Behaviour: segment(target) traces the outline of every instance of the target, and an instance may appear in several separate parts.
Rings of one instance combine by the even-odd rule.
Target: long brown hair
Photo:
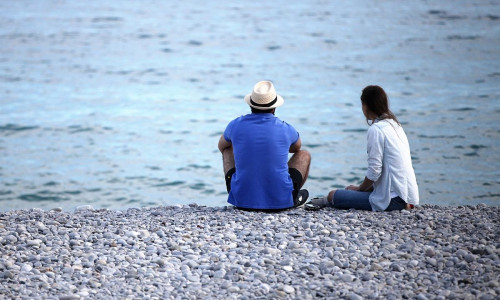
[[[382,120],[387,119],[391,119],[395,121],[399,125],[401,125],[396,117],[389,108],[389,103],[388,98],[384,90],[380,86],[374,85],[369,85],[363,89],[361,97],[361,102],[368,108],[370,112],[376,115],[378,119]],[[368,121],[367,117],[367,124],[371,125]]]

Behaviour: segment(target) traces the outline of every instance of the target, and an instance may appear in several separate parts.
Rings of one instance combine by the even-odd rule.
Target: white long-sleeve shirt
[[[369,127],[367,135],[368,170],[367,169],[366,177],[374,182],[374,189],[369,198],[372,207],[374,211],[384,211],[389,205],[392,197],[400,196],[407,204],[419,205],[419,193],[414,170],[412,165],[409,145],[407,137],[402,127],[391,119],[377,121]]]

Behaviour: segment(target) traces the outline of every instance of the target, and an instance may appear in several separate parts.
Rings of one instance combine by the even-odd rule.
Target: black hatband
[[[251,99],[251,96],[250,98],[250,102],[253,106],[262,107],[270,107],[274,105],[277,101],[277,95],[276,98],[272,101],[268,103],[264,104],[259,104],[255,102]]]

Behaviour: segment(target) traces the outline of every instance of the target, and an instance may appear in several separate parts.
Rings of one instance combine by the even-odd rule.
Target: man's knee
[[[311,164],[311,152],[310,152],[306,150],[301,150],[305,152],[304,156],[305,154],[307,161],[308,164]]]
[[[292,160],[294,164],[303,165],[309,165],[311,161],[311,155],[309,151],[305,150],[300,150],[294,154],[291,160],[292,163]]]
[[[301,152],[302,158],[300,159],[301,163],[301,164],[306,171],[306,174],[304,174],[306,177],[310,167],[311,161],[311,155],[309,151],[305,150],[300,150],[302,153]]]
[[[309,151],[305,150],[299,150],[300,155],[302,155],[304,159],[307,159],[310,163],[311,159],[311,155]]]

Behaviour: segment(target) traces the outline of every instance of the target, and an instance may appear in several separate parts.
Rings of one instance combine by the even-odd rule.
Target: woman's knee
[[[334,195],[336,191],[337,190],[333,190],[331,191],[330,191],[327,197],[327,199],[329,202],[333,202]]]

